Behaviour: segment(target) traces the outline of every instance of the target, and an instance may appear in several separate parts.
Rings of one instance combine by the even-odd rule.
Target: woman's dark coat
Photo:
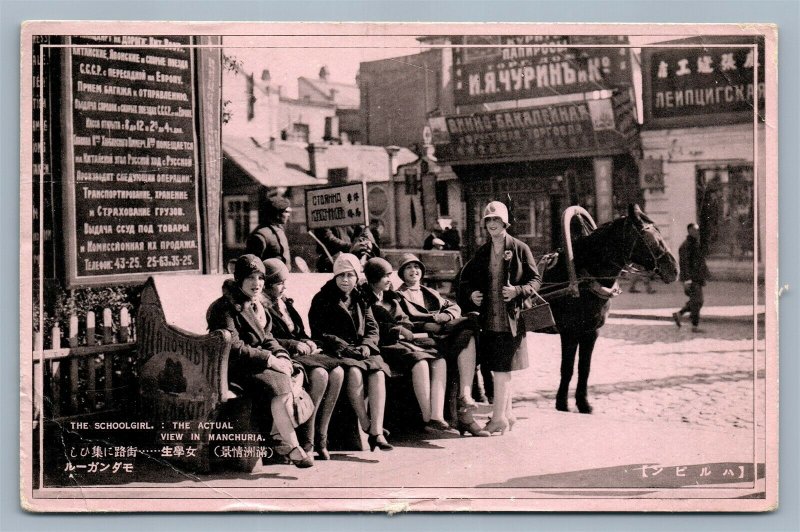
[[[335,280],[331,278],[313,298],[309,313],[309,321],[312,338],[328,353],[341,359],[345,365],[354,366],[367,370],[381,370],[390,375],[390,370],[381,357],[379,346],[380,339],[379,328],[371,310],[358,289],[351,291],[351,299],[356,308],[356,320],[344,304],[342,291],[337,286]],[[366,346],[371,354],[365,359],[352,358],[353,347]]]
[[[434,315],[441,313],[450,316],[450,320],[461,318],[461,308],[455,303],[450,301],[443,297],[435,290],[423,285],[419,286],[423,296],[424,306],[421,306],[411,301],[408,297],[410,290],[404,282],[397,291],[401,298],[401,308],[413,323],[415,327],[415,331],[419,331],[423,330],[421,326],[425,323],[435,323]]]
[[[383,356],[393,370],[400,373],[407,373],[419,361],[438,358],[433,341],[429,339],[405,340],[400,333],[402,327],[413,333],[413,325],[400,306],[400,296],[392,291],[385,291],[382,300],[378,301],[377,297],[369,288],[365,286],[364,295],[380,328],[380,348]]]
[[[290,359],[288,352],[278,343],[270,332],[271,324],[269,313],[267,313],[267,323],[264,329],[260,326],[248,298],[232,280],[226,280],[223,285],[223,295],[211,304],[207,312],[208,330],[227,330],[231,335],[232,342],[229,356],[228,371],[229,380],[245,388],[250,384],[254,384],[275,395],[280,395],[291,392],[291,380],[289,376],[269,368],[270,358],[275,357]]]
[[[503,275],[510,285],[519,287],[519,295],[506,305],[506,309],[511,333],[515,336],[523,330],[518,330],[519,315],[524,303],[541,287],[541,278],[538,271],[531,251],[527,244],[507,234],[505,240],[503,258]],[[459,302],[465,312],[475,311],[479,312],[482,324],[487,316],[489,302],[488,293],[490,289],[490,264],[492,248],[492,242],[488,241],[479,248],[471,260],[463,267],[460,275],[459,296]],[[483,293],[484,297],[480,307],[476,306],[471,300],[470,296],[475,290]]]
[[[457,357],[467,346],[477,329],[475,321],[463,322],[457,328],[448,332],[445,324],[462,318],[461,309],[457,304],[441,296],[437,291],[421,284],[420,289],[423,296],[424,306],[419,305],[409,299],[410,290],[404,282],[396,292],[400,297],[400,307],[413,323],[413,332],[430,332],[435,339],[439,353],[448,358]],[[435,321],[435,316],[440,313],[449,316],[449,321],[440,324]]]
[[[283,319],[277,306],[264,297],[266,311],[270,314],[273,335],[280,345],[286,349],[292,358],[307,368],[321,367],[328,371],[340,365],[337,359],[322,353],[306,355],[298,354],[298,344],[311,339],[305,330],[303,322],[301,317],[293,305],[293,300],[289,298],[284,298],[288,314],[293,323],[294,328],[291,332]]]

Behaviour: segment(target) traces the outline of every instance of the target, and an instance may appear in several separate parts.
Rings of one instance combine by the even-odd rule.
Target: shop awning
[[[284,187],[317,186],[327,184],[327,179],[319,179],[298,170],[287,167],[286,162],[280,155],[266,146],[260,145],[250,138],[232,137],[223,135],[222,142],[223,153],[251,177],[255,181],[267,187]]]

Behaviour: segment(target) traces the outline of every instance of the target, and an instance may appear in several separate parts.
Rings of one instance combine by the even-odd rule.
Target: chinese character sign
[[[742,45],[741,47],[716,47],[676,48],[669,49],[651,48],[642,50],[645,123],[680,126],[708,125],[709,115],[714,115],[714,121],[743,122],[753,121],[753,106],[757,97],[761,110],[764,104],[764,77],[763,58],[757,61],[753,46]],[[758,63],[758,80],[755,79],[755,67]]]
[[[308,229],[356,225],[365,225],[367,209],[365,183],[354,183],[345,185],[306,190],[305,206]]]

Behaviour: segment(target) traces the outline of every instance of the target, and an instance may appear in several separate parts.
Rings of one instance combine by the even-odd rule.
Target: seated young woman
[[[257,423],[260,431],[267,437],[271,436],[273,423],[283,443],[291,449],[287,456],[294,465],[301,468],[313,467],[313,460],[299,444],[295,430],[294,408],[291,377],[295,369],[288,353],[275,339],[270,332],[271,320],[262,303],[265,274],[264,265],[258,257],[248,254],[240,257],[235,264],[234,279],[225,281],[222,288],[223,295],[211,304],[207,312],[208,330],[228,330],[232,339],[228,368],[229,380],[242,388],[246,394],[252,398],[254,406],[269,405],[271,417],[265,412],[259,412]]]
[[[357,287],[359,275],[362,271],[361,264],[356,256],[343,252],[335,261],[333,267],[334,278],[327,282],[313,298],[309,313],[309,322],[312,337],[327,353],[340,358],[341,365],[346,368],[345,385],[348,399],[357,416],[362,429],[367,432],[370,449],[388,451],[393,449],[386,439],[387,434],[383,429],[386,394],[385,375],[391,375],[391,370],[381,357],[379,347],[379,329],[371,310]],[[369,411],[365,406],[365,379],[369,406]]]
[[[285,296],[285,283],[289,273],[287,266],[278,258],[264,260],[265,276],[264,294],[268,303],[267,307],[272,323],[272,333],[280,345],[287,350],[291,357],[304,367],[310,383],[309,393],[314,403],[314,413],[309,420],[298,428],[299,435],[303,449],[309,454],[315,449],[320,460],[330,460],[330,455],[327,446],[327,438],[330,422],[344,379],[344,371],[339,360],[321,351],[306,332],[301,317],[294,307],[292,300]]]
[[[477,406],[472,398],[472,387],[476,365],[476,324],[470,320],[462,319],[460,306],[444,298],[435,290],[421,284],[425,274],[425,266],[415,255],[407,253],[401,256],[397,274],[404,283],[396,290],[400,298],[400,306],[412,323],[414,332],[430,332],[436,340],[438,350],[447,360],[455,364],[458,369],[459,392],[457,408],[457,429],[463,435],[466,431],[474,436],[487,437],[489,433],[481,429],[472,416]]]
[[[363,290],[365,298],[370,306],[380,329],[380,351],[392,370],[402,374],[410,373],[415,396],[419,405],[425,430],[430,432],[447,430],[451,427],[445,422],[443,417],[447,368],[445,360],[439,354],[433,341],[429,339],[427,343],[414,340],[413,325],[400,306],[400,296],[391,289],[390,275],[393,271],[390,263],[382,258],[370,258],[364,267],[367,284]]]

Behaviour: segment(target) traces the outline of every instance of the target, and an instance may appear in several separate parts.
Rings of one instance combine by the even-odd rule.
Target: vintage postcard
[[[66,22],[40,21],[23,24],[21,35],[21,505],[31,512],[282,511],[771,511],[778,505],[777,139],[777,27],[769,25],[668,25]]]

